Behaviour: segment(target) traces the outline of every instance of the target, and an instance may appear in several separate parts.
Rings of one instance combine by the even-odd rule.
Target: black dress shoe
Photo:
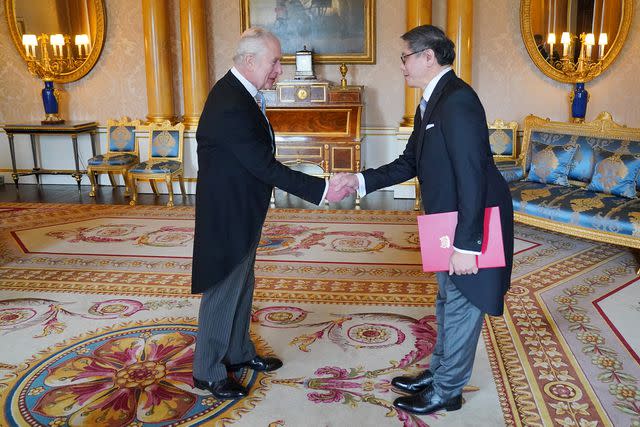
[[[238,399],[247,396],[248,390],[244,387],[230,378],[226,378],[222,380],[214,382],[210,382],[199,380],[194,377],[193,380],[194,387],[204,390],[210,391],[215,398],[221,400],[227,400]]]
[[[395,377],[391,380],[392,385],[401,390],[411,393],[415,393],[423,390],[433,382],[433,373],[428,369],[420,374],[414,377],[403,376]]]
[[[396,408],[419,415],[424,415],[432,413],[442,409],[449,411],[454,411],[460,409],[462,405],[462,396],[458,395],[446,400],[442,400],[435,392],[433,386],[429,386],[424,390],[416,394],[397,398],[393,403]]]
[[[252,359],[242,363],[228,365],[227,369],[230,371],[236,371],[246,367],[250,368],[256,371],[263,372],[267,372],[276,370],[280,368],[284,363],[279,359],[274,357],[262,357],[257,355]]]

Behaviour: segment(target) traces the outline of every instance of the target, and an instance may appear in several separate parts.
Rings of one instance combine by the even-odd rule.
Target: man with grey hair
[[[193,379],[195,387],[209,390],[217,399],[236,399],[248,395],[248,390],[227,373],[247,368],[259,371],[273,371],[283,365],[278,358],[258,355],[249,333],[250,318],[254,285],[254,266],[256,254],[273,187],[276,186],[315,204],[320,204],[325,197],[335,198],[325,180],[292,170],[276,160],[274,134],[266,115],[264,99],[260,90],[270,88],[282,73],[280,41],[271,33],[259,28],[251,28],[242,33],[234,58],[234,67],[213,86],[204,107],[197,130],[198,177],[196,195],[196,214],[192,274],[192,293],[202,293],[198,324],[198,331],[193,363]],[[255,98],[262,100],[259,106]]]

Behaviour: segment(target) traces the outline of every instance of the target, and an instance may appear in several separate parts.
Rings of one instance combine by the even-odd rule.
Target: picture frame
[[[280,39],[283,55],[282,63],[295,63],[295,51],[306,49],[312,51],[314,63],[354,63],[375,64],[375,0],[342,0],[337,3],[331,0],[240,0],[241,10],[241,32],[252,26],[259,26],[272,32]]]

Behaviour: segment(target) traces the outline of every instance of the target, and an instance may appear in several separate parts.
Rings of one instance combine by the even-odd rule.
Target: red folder
[[[423,271],[428,272],[449,271],[449,261],[452,253],[458,213],[457,211],[418,216],[418,228],[423,267]],[[505,267],[505,260],[499,207],[485,208],[484,223],[484,239],[481,249],[481,255],[476,256],[478,268]]]

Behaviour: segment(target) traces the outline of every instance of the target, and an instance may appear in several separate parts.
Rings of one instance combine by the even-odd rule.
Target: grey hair
[[[243,32],[238,43],[235,54],[233,58],[234,63],[237,64],[241,62],[243,58],[249,55],[257,56],[265,50],[267,39],[277,40],[277,37],[269,31],[259,27],[251,27]]]

